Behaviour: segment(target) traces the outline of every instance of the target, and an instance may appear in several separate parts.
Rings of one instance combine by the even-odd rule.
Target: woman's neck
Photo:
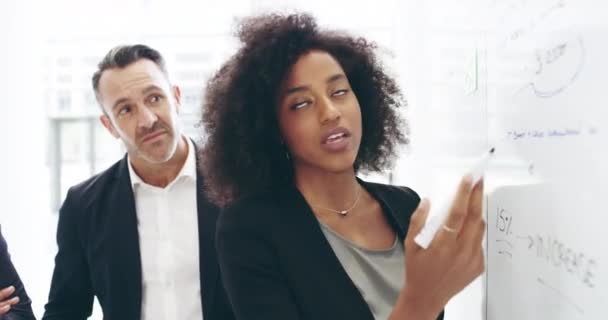
[[[360,187],[355,174],[354,169],[338,173],[334,173],[325,171],[310,169],[300,169],[295,172],[295,184],[307,201],[313,207],[330,209],[338,211],[346,210],[352,207],[361,193]]]

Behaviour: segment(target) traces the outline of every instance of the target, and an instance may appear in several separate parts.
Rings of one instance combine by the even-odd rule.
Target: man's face
[[[170,85],[166,75],[162,71],[153,61],[146,59],[141,59],[123,68],[110,69],[103,72],[99,81],[98,96],[105,112],[100,118],[102,123],[115,138],[120,138],[127,148],[129,155],[133,158],[153,164],[158,164],[168,161],[175,153],[181,134],[177,119],[177,115],[180,104],[180,95],[179,88]]]

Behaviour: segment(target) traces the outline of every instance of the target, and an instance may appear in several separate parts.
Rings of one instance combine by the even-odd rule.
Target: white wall
[[[44,34],[42,27],[38,22],[43,18],[44,9],[41,3],[27,1],[2,1],[0,12],[2,48],[0,52],[0,95],[2,99],[2,125],[0,125],[0,137],[2,137],[2,155],[0,159],[0,175],[2,179],[0,186],[0,222],[14,261],[34,302],[34,308],[40,310],[48,292],[50,270],[39,266],[49,265],[48,261],[53,258],[54,242],[51,230],[54,230],[54,217],[49,209],[49,190],[48,169],[46,164],[47,142],[46,119],[42,69],[44,58],[42,47],[42,41]]]

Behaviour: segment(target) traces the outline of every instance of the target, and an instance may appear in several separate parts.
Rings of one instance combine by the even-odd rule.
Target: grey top
[[[338,259],[350,278],[356,286],[369,307],[376,320],[385,320],[389,317],[400,291],[404,284],[405,272],[404,249],[403,244],[396,235],[393,246],[387,249],[375,250],[363,248],[344,238],[334,231],[328,226],[319,221],[322,230]]]

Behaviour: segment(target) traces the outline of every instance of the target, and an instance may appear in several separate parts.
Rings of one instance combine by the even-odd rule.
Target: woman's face
[[[287,75],[280,91],[277,114],[280,128],[284,142],[287,146],[295,170],[318,169],[335,173],[352,170],[361,140],[362,124],[360,108],[357,98],[351,87],[344,71],[337,61],[329,53],[319,50],[312,50],[300,56]]]

